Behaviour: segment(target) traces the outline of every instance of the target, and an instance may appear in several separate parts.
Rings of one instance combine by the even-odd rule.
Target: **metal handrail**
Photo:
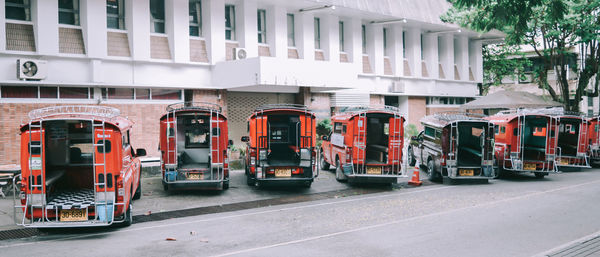
[[[446,112],[441,112],[433,114],[434,117],[440,120],[446,121],[467,120],[483,120],[484,117],[486,117],[485,115],[476,113],[460,112],[455,112],[450,111]]]
[[[371,107],[367,106],[349,107],[344,108],[340,110],[340,113],[353,113],[358,112],[377,111],[385,111],[394,113],[401,114],[401,116],[405,116],[402,112],[398,107],[385,105],[382,107]]]
[[[296,104],[266,104],[256,108],[255,112],[257,111],[261,111],[275,109],[283,109],[281,108],[290,109],[294,109],[306,111],[309,111],[307,106],[306,105]]]
[[[217,112],[222,112],[222,107],[219,105],[214,103],[204,102],[193,102],[190,101],[186,102],[182,102],[171,104],[166,107],[166,111],[169,112],[177,111],[182,110],[201,110]]]
[[[120,110],[112,107],[102,106],[97,106],[81,105],[77,106],[73,105],[68,105],[64,106],[54,106],[42,108],[30,111],[28,114],[29,120],[34,120],[56,115],[68,115],[72,114],[77,115],[89,115],[102,117],[107,118],[112,118],[116,117],[120,115]]]

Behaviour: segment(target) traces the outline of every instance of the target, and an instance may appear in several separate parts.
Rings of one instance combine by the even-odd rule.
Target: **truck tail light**
[[[118,180],[117,184],[116,182],[117,188],[117,201],[123,201],[125,195],[125,191],[123,187],[123,182],[122,180]]]
[[[446,155],[442,155],[441,164],[441,166],[445,166],[446,164]]]
[[[350,163],[352,158],[352,149],[351,147],[347,147],[346,150],[346,163]]]

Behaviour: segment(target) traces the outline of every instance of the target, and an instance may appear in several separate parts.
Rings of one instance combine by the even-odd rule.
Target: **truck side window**
[[[337,122],[335,123],[334,124],[334,133],[338,134],[342,133],[342,123]]]
[[[504,126],[503,125],[500,129],[500,133],[503,134],[505,133],[506,127]]]
[[[424,133],[426,137],[427,136],[433,138],[435,137],[435,129],[434,129],[431,127],[425,127]]]
[[[497,125],[494,126],[495,134],[499,134],[499,126]]]
[[[519,129],[515,128],[513,130],[513,135],[516,136],[518,135],[518,130]]]
[[[347,127],[348,126],[344,125],[342,127],[342,132],[344,135],[347,131]]]

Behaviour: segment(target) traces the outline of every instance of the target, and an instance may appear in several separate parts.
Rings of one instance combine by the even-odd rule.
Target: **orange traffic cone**
[[[420,173],[419,166],[418,162],[415,166],[415,171],[414,169],[413,175],[411,179],[408,183],[410,185],[418,186],[422,185],[422,181],[420,179]]]

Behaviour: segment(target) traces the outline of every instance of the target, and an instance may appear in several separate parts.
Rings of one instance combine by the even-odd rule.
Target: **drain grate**
[[[547,255],[551,257],[555,256],[559,256],[563,257],[570,256],[574,257],[577,256],[600,256],[600,235],[593,238],[582,242],[576,243],[558,251]]]
[[[150,215],[137,215],[133,217],[133,223],[140,223],[186,217],[210,214],[236,211],[257,208],[287,204],[313,201],[336,198],[350,196],[369,194],[382,192],[390,190],[385,188],[357,188],[350,189],[302,195],[259,200],[219,205],[194,208],[154,213]],[[54,230],[46,230],[42,231],[34,228],[20,228],[16,229],[0,231],[0,240],[4,240],[24,238],[48,234]],[[56,233],[70,233],[61,229],[57,229]]]

